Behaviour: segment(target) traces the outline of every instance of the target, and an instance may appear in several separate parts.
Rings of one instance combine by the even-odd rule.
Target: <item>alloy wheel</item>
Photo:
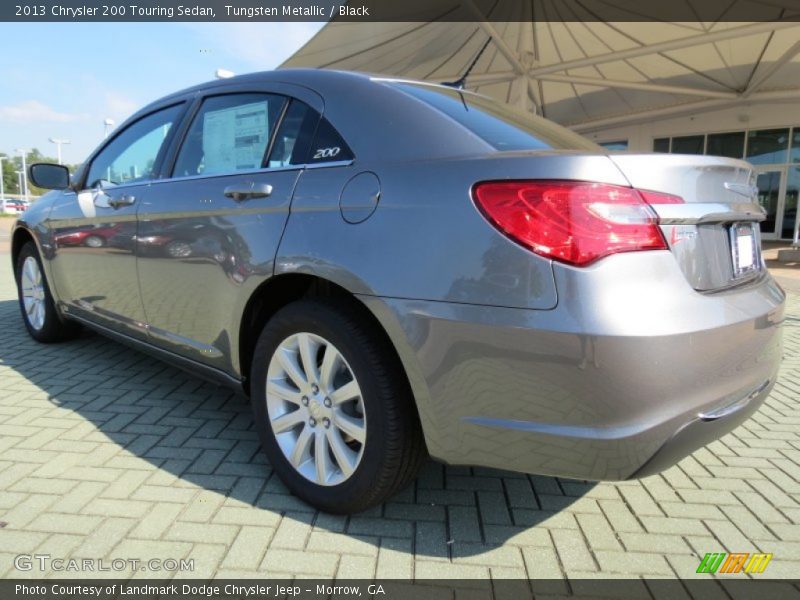
[[[269,362],[266,386],[267,415],[274,436],[285,457],[295,470],[317,485],[330,486],[341,484],[355,472],[362,458],[366,441],[367,421],[360,387],[354,374],[344,357],[334,345],[319,335],[302,332],[290,336],[278,345]]]
[[[24,261],[21,273],[21,286],[26,319],[32,328],[37,331],[43,329],[45,318],[45,293],[43,277],[37,261],[34,257],[28,256]]]

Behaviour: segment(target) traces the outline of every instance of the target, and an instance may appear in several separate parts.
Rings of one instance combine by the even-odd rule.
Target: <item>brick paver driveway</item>
[[[773,577],[798,576],[800,563],[800,296],[792,294],[786,326],[786,356],[782,377],[763,409],[747,424],[660,475],[632,483],[596,484],[470,468],[447,468],[429,461],[418,481],[388,503],[368,513],[348,518],[319,514],[287,493],[259,452],[247,400],[101,337],[88,334],[78,341],[50,347],[30,341],[20,321],[7,253],[0,256],[0,522],[0,577],[43,576],[38,570],[15,572],[13,558],[20,553],[42,553],[65,558],[194,558],[195,571],[184,576],[310,576],[418,578],[545,578],[609,576],[692,576],[705,552],[766,552],[775,554],[765,573]],[[140,572],[138,576],[165,576],[161,573]],[[45,575],[75,576],[80,574],[49,572]]]

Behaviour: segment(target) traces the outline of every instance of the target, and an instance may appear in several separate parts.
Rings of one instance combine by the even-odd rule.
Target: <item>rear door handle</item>
[[[257,184],[235,184],[228,186],[224,189],[224,195],[236,201],[240,201],[257,198],[262,198],[270,196],[273,190],[272,186],[268,184],[259,183]]]

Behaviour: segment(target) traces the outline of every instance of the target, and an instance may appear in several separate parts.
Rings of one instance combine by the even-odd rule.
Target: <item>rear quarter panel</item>
[[[357,163],[346,167],[306,170],[301,176],[294,194],[290,218],[276,259],[276,274],[296,272],[311,273],[332,280],[355,293],[378,296],[546,310],[557,306],[557,297],[551,261],[536,255],[506,238],[486,221],[471,201],[471,187],[482,180],[537,178],[586,179],[624,185],[626,181],[605,156],[587,156],[553,153],[496,155],[461,159],[373,164]],[[367,220],[357,224],[346,223],[341,214],[338,199],[346,182],[362,171],[372,171],[379,177],[381,190],[377,209]]]

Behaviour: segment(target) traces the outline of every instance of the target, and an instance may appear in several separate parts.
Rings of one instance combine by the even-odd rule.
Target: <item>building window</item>
[[[706,154],[741,159],[744,155],[745,134],[742,130],[738,132],[733,132],[714,134],[709,134],[707,138],[707,143]]]
[[[755,164],[781,164],[787,162],[787,153],[789,142],[789,128],[777,129],[750,131],[748,135],[747,148],[747,160]]]
[[[653,151],[662,153],[701,154],[746,160],[760,167],[760,172],[756,172],[759,202],[767,211],[767,219],[759,224],[763,233],[783,239],[792,239],[795,225],[800,219],[798,215],[800,191],[800,125],[791,127],[702,134],[674,137],[653,138]]]
[[[792,147],[791,150],[790,162],[795,163],[800,163],[800,127],[795,126],[793,129]]]
[[[670,138],[658,138],[653,140],[653,152],[660,153],[669,153],[670,147]]]
[[[654,138],[653,143],[653,153],[702,154],[740,159],[744,158],[754,164],[775,164],[800,163],[800,126],[796,126],[790,131],[789,127],[772,129],[700,134],[686,136]],[[616,141],[601,145],[608,147]]]
[[[614,151],[628,151],[628,140],[616,140],[618,141],[600,142],[599,145],[609,150]]]
[[[704,154],[704,149],[705,135],[695,135],[691,136],[676,137],[672,138],[671,151],[672,153],[683,154]]]

